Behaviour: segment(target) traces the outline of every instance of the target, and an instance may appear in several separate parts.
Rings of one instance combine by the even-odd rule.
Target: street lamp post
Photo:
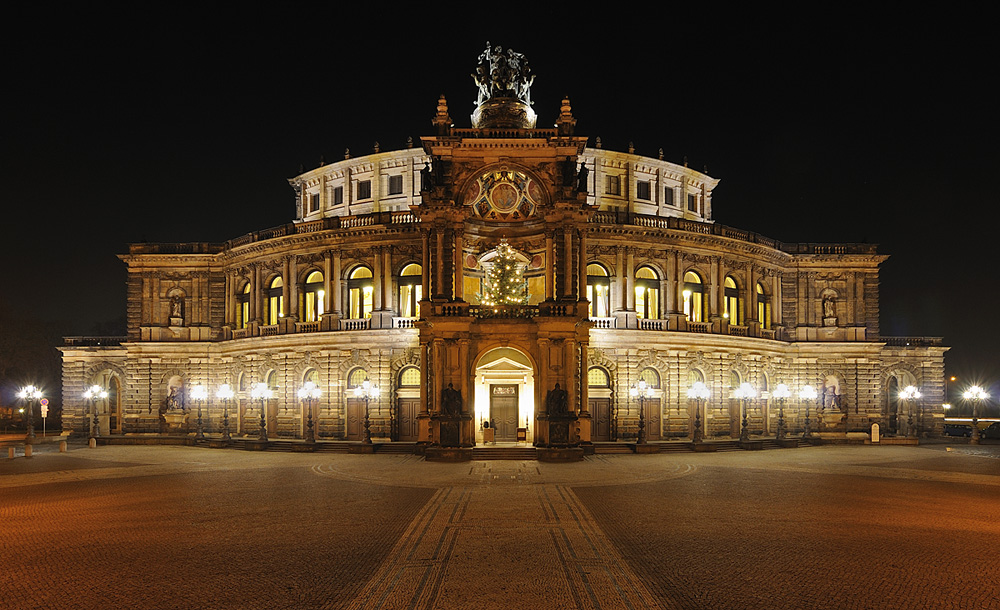
[[[28,385],[20,390],[17,395],[23,402],[27,411],[27,420],[26,441],[29,445],[35,441],[34,425],[34,410],[33,403],[40,400],[44,395],[39,389],[32,385]]]
[[[748,414],[749,403],[756,397],[756,391],[751,384],[747,382],[743,382],[734,392],[734,396],[742,402],[743,409],[741,430],[739,439],[741,443],[749,441]]]
[[[909,403],[907,423],[907,437],[917,438],[916,428],[914,422],[914,402],[920,398],[921,394],[916,387],[911,385],[905,387],[899,394],[899,399]]]
[[[228,444],[231,442],[231,438],[229,430],[229,425],[228,406],[229,402],[234,396],[234,392],[228,384],[222,384],[217,392],[217,398],[223,401],[224,407],[223,423],[222,440]]]
[[[251,399],[260,401],[261,414],[260,417],[260,430],[258,438],[259,441],[268,442],[266,423],[265,401],[273,397],[273,391],[264,383],[258,383],[251,389]]]
[[[108,392],[100,386],[95,384],[90,387],[83,395],[91,404],[92,421],[90,437],[90,440],[96,440],[97,437],[100,436],[98,415],[96,406],[98,399],[106,399],[108,396]]]
[[[980,435],[978,427],[978,406],[979,402],[988,399],[989,395],[979,386],[973,386],[963,393],[963,398],[968,401],[971,401],[973,406],[972,411],[972,429],[971,433],[970,444],[976,445],[980,444]]]
[[[629,390],[630,396],[634,399],[638,398],[640,408],[638,425],[637,444],[646,444],[644,412],[644,400],[652,397],[653,391],[651,387],[648,387],[645,380],[640,379],[637,385],[633,385]]]
[[[315,434],[313,428],[313,420],[312,416],[313,408],[313,402],[321,397],[321,389],[312,381],[307,381],[298,392],[299,400],[307,403],[308,412],[307,417],[307,428],[305,438],[306,442],[312,443],[315,442]]]
[[[380,393],[379,387],[371,384],[370,380],[366,378],[361,385],[354,389],[355,397],[364,400],[365,404],[365,415],[364,426],[365,432],[363,442],[365,444],[371,444],[369,405],[371,399],[378,400]]]
[[[810,385],[805,385],[799,392],[800,401],[805,401],[806,407],[804,426],[802,437],[804,439],[811,438],[812,434],[810,427],[810,401],[815,400],[818,395],[815,389]]]
[[[203,429],[202,408],[202,403],[208,398],[208,392],[206,387],[200,384],[192,388],[191,393],[191,397],[197,402],[197,426],[195,438],[197,440],[204,440],[205,438]]]
[[[687,395],[689,399],[695,400],[696,406],[696,414],[694,428],[692,435],[692,443],[699,443],[703,440],[700,415],[702,406],[710,398],[710,391],[706,385],[700,381],[696,381],[688,390]]]
[[[778,427],[776,437],[779,441],[786,439],[786,425],[783,412],[783,408],[785,401],[791,394],[789,388],[784,383],[778,383],[771,395],[778,400],[779,406]]]

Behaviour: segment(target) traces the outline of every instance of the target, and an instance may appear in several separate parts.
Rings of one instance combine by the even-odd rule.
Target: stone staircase
[[[535,447],[531,446],[515,447],[477,446],[473,448],[472,455],[472,460],[537,460],[537,453]]]

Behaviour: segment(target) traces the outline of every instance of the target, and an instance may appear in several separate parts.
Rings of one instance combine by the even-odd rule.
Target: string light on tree
[[[517,251],[508,244],[503,238],[496,249],[496,256],[487,270],[483,291],[480,297],[481,303],[486,306],[521,305],[528,303],[528,289],[527,282],[524,276],[524,263],[518,260]]]

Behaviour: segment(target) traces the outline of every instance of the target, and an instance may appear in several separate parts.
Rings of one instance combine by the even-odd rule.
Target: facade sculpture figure
[[[486,49],[480,54],[475,72],[472,76],[478,88],[477,106],[488,100],[500,97],[513,97],[531,106],[530,90],[534,77],[524,55],[509,49],[505,53],[500,45],[493,48],[488,41]]]
[[[448,387],[442,391],[442,404],[445,415],[452,416],[460,416],[462,412],[462,396],[459,390],[454,389],[453,384],[449,383]]]
[[[822,304],[823,314],[824,318],[836,318],[835,306],[835,302],[833,297],[829,295],[823,296]]]
[[[556,383],[553,389],[548,392],[546,398],[546,408],[549,415],[559,416],[568,413],[568,394],[565,390],[561,388],[559,383]]]
[[[588,184],[589,170],[583,162],[581,162],[579,171],[577,175],[577,192],[588,193]]]

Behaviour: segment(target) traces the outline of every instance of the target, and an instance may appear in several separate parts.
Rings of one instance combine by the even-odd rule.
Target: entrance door
[[[595,398],[588,400],[588,409],[592,416],[592,441],[601,442],[612,441],[612,431],[611,402],[609,398]]]
[[[646,441],[659,441],[661,438],[661,426],[660,399],[655,398],[643,400],[644,410],[643,414],[645,427],[644,426]]]
[[[490,420],[495,429],[495,441],[500,442],[515,442],[518,414],[518,385],[491,385],[490,399]]]
[[[419,433],[418,426],[419,402],[419,398],[400,398],[397,405],[398,419],[398,441],[417,441]]]
[[[348,398],[346,404],[346,440],[353,441],[359,441],[363,440],[364,432],[364,415],[365,405],[364,401],[353,398]]]

